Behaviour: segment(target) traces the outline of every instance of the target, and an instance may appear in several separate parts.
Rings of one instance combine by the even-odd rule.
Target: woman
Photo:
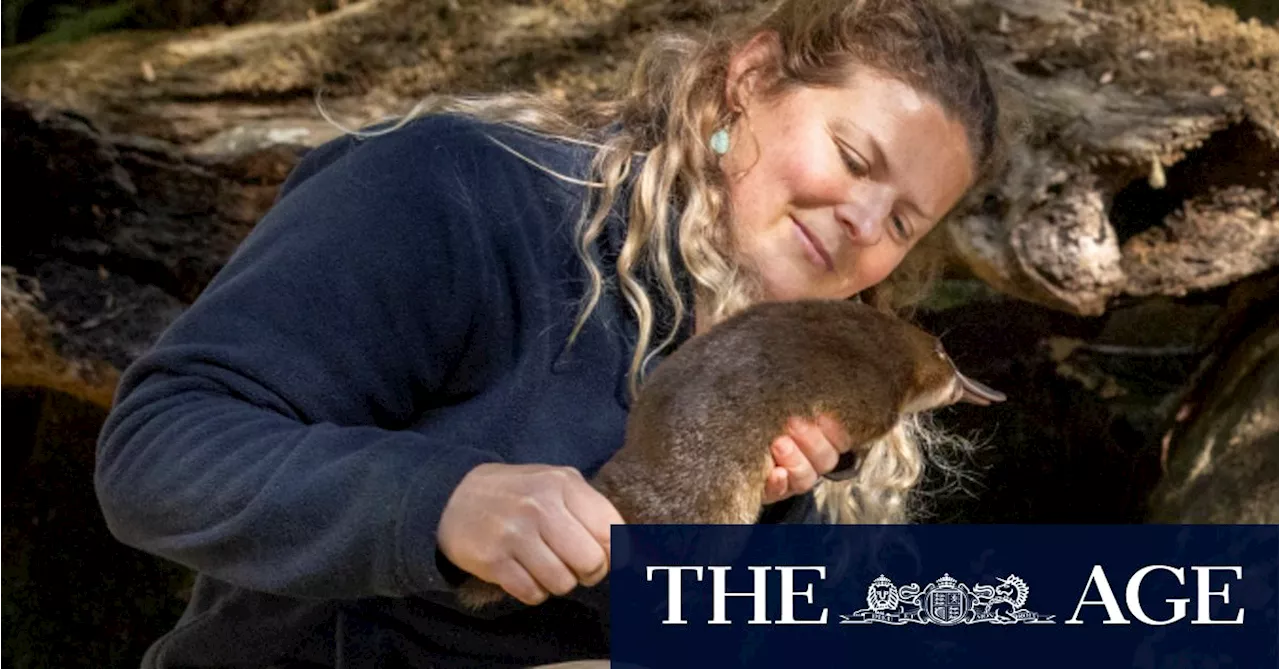
[[[109,525],[121,540],[199,571],[192,602],[176,629],[150,648],[144,666],[514,666],[607,654],[607,635],[589,598],[607,570],[609,525],[623,520],[585,481],[621,444],[627,404],[650,367],[686,338],[758,300],[868,297],[978,179],[991,158],[997,108],[980,63],[953,17],[922,0],[793,0],[739,35],[658,40],[640,61],[630,90],[615,103],[568,109],[528,97],[446,102],[372,136],[337,140],[310,153],[288,180],[277,203],[193,306],[127,372],[100,441],[96,484]],[[835,464],[844,433],[826,418],[799,417],[775,442],[765,522],[817,522],[812,488]],[[862,454],[856,521],[902,519],[901,498],[919,474],[920,452],[901,438]],[[457,608],[452,590],[469,573],[499,584],[521,601],[472,614]]]

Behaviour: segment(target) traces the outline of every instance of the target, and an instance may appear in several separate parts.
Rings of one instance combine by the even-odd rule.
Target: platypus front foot
[[[457,592],[460,603],[467,608],[474,610],[496,603],[508,596],[505,590],[495,584],[471,577],[459,586]]]

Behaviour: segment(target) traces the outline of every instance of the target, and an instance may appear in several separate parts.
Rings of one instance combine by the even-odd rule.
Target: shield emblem
[[[927,608],[929,617],[933,622],[944,625],[951,625],[960,622],[967,610],[964,593],[956,588],[939,588],[930,593]]]

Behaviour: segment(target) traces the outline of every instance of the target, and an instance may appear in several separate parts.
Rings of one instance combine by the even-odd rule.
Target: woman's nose
[[[878,187],[873,184],[866,187],[858,188],[851,199],[835,208],[836,217],[854,244],[872,246],[879,242],[892,207],[892,197],[887,188]]]

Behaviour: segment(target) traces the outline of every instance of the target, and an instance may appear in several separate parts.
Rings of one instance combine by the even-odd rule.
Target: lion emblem
[[[867,603],[869,608],[874,611],[884,611],[893,610],[898,607],[900,600],[897,590],[892,582],[882,574],[868,586],[867,597]]]

